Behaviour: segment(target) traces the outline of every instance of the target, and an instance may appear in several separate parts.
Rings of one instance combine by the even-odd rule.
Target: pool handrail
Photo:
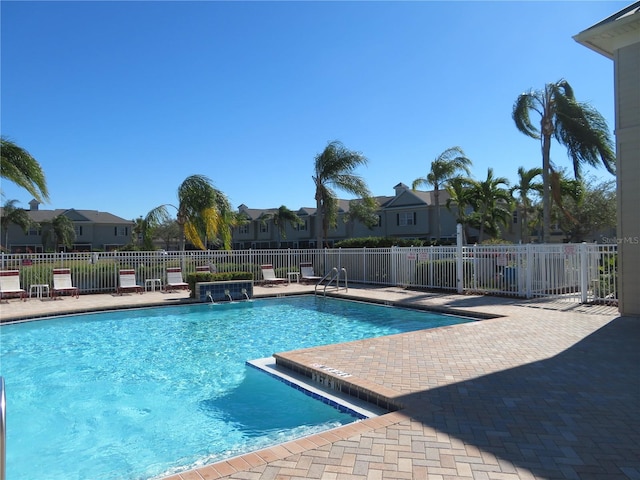
[[[345,291],[348,292],[348,286],[347,273],[346,268],[342,267],[340,271],[344,273],[344,281]]]
[[[338,272],[336,267],[334,267],[317,282],[314,289],[314,294],[317,295],[317,290],[318,286],[322,284],[323,280],[324,281],[331,275],[335,272],[337,273]],[[330,283],[335,277],[335,276],[330,279],[328,283]],[[326,287],[325,285],[324,293],[326,294]]]
[[[5,385],[4,378],[0,376],[0,480],[5,480],[6,466],[6,408]]]
[[[344,281],[345,291],[348,291],[347,271],[343,266],[339,271],[337,267],[334,267],[317,283],[313,293],[317,295],[317,287],[325,280],[331,275],[332,275],[324,286],[323,295],[326,296],[326,290],[333,280],[336,280],[336,289],[339,290],[340,288],[340,280],[341,272],[345,273],[344,274]]]

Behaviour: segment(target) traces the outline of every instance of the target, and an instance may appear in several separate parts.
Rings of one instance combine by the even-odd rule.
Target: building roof
[[[634,3],[583,31],[573,37],[577,42],[613,60],[615,50],[619,49],[632,44],[640,42],[640,1]]]
[[[52,210],[46,210],[39,209],[35,210],[25,210],[33,221],[38,222],[43,222],[50,221],[60,215],[64,215],[74,222],[89,222],[97,224],[121,224],[126,223],[131,224],[134,222],[122,218],[107,212],[102,212],[95,210],[56,209]],[[1,213],[3,208],[0,208]]]
[[[404,195],[412,195],[416,200],[410,204],[423,204],[432,205],[435,203],[433,191],[427,191],[413,190],[401,183],[394,187],[396,190],[396,195],[392,196],[377,196],[373,197],[377,203],[379,209],[385,208],[393,206],[394,200]],[[245,204],[241,204],[238,208],[239,213],[244,213],[251,220],[257,220],[264,214],[277,212],[277,208],[258,209],[248,208]],[[359,201],[362,199],[338,199],[338,213],[348,213],[350,209],[350,202]],[[302,207],[294,212],[300,216],[310,216],[315,215],[317,209],[314,207]],[[444,204],[449,197],[448,193],[444,190],[440,190],[440,203]]]

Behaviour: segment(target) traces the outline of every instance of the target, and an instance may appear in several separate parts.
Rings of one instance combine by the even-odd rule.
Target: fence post
[[[579,247],[580,263],[580,279],[581,299],[581,303],[586,303],[588,298],[588,283],[589,279],[588,264],[588,254],[586,241],[582,243]]]
[[[397,251],[398,247],[394,245],[394,246],[391,247],[391,272],[390,279],[391,285],[397,285]]]
[[[456,257],[457,273],[456,275],[457,279],[457,293],[462,294],[464,290],[463,279],[464,274],[463,259],[462,231],[462,226],[459,222],[456,227],[457,247],[457,259]]]
[[[533,244],[529,243],[530,244],[526,244],[525,265],[526,263],[526,279],[525,294],[528,299],[532,298],[533,294],[532,292],[533,288],[533,273],[534,255],[534,251]]]

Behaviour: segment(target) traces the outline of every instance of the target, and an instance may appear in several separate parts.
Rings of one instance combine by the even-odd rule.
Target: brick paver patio
[[[349,378],[332,378],[354,393],[396,405],[397,411],[177,475],[166,480],[253,479],[467,479],[640,479],[640,318],[618,317],[613,309],[475,296],[442,295],[391,288],[349,288],[348,296],[396,304],[471,312],[495,318],[449,327],[277,354],[278,361],[326,376],[331,374],[314,366],[320,364],[351,374]],[[184,301],[184,293],[126,296],[96,295],[54,302],[34,300],[21,304],[15,299],[1,306],[0,316],[3,320],[50,311],[83,310],[125,305],[164,304]],[[286,287],[256,288],[256,296],[302,292],[309,287],[293,285]]]

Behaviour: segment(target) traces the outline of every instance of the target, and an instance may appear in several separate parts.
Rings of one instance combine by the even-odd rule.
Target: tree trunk
[[[550,152],[551,134],[544,133],[547,129],[543,127],[543,142],[542,146],[543,162],[543,170],[542,174],[543,180],[543,243],[550,243],[550,239],[551,207],[550,203],[551,197],[550,172]]]
[[[439,193],[439,189],[437,185],[434,191],[434,196],[436,211],[436,243],[439,244],[440,242],[441,236],[440,213]]]
[[[315,221],[316,231],[316,248],[322,248],[323,238],[323,223],[322,204],[320,199],[316,197],[316,217]]]

